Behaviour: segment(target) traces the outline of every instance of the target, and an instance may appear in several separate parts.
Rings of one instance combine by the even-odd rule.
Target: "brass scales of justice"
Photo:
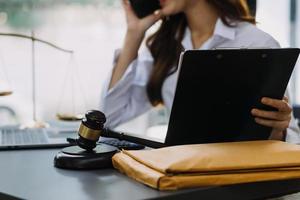
[[[70,61],[67,69],[65,70],[72,72],[72,70],[70,65],[71,61],[74,61],[74,51],[62,48],[50,42],[34,37],[34,31],[32,31],[30,36],[22,34],[12,33],[0,33],[0,36],[3,36],[21,38],[31,40],[31,54],[32,76],[32,100],[33,108],[32,112],[33,118],[33,123],[24,126],[23,128],[41,128],[49,126],[47,123],[43,122],[37,120],[36,107],[36,62],[35,53],[36,51],[35,46],[35,42],[39,42],[47,45],[57,50],[70,54]],[[64,89],[66,84],[68,78],[72,78],[71,83],[72,87],[71,92],[72,92],[71,97],[72,112],[68,113],[60,112],[59,109],[59,104],[57,111],[56,116],[58,120],[69,121],[75,121],[80,120],[84,117],[81,113],[77,113],[76,110],[75,100],[74,93],[74,79],[80,79],[76,73],[68,74],[67,75],[64,80]],[[4,80],[4,84],[6,81],[6,87],[2,88],[0,86],[0,96],[6,96],[14,94],[12,90],[8,80],[7,74],[5,70],[5,64],[1,56],[0,59],[3,68]],[[62,97],[65,93],[63,89],[61,94],[60,105],[61,103]],[[80,86],[79,89],[83,89]],[[76,69],[74,71],[77,72]],[[0,83],[2,82],[0,79]]]

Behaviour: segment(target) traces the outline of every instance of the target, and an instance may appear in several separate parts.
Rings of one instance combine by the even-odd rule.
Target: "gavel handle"
[[[121,140],[125,140],[131,142],[136,143],[147,146],[147,147],[156,148],[160,148],[168,146],[166,144],[154,141],[145,139],[132,136],[126,135],[125,133],[113,131],[109,129],[105,128],[102,133],[101,136],[105,137],[114,138]]]

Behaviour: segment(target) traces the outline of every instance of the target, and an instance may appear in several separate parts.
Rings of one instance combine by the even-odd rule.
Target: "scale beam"
[[[1,36],[16,37],[28,39],[33,41],[37,41],[43,43],[52,47],[58,50],[68,53],[74,53],[74,51],[72,50],[65,49],[58,46],[50,42],[31,36],[21,34],[11,33],[0,33],[0,37]]]

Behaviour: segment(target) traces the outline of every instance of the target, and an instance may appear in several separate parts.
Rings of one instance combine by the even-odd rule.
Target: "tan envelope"
[[[115,168],[132,178],[149,186],[162,190],[174,190],[182,188],[186,188],[204,186],[213,186],[262,181],[300,178],[300,146],[284,142],[266,140],[264,141],[254,141],[189,145],[174,146],[165,148],[148,150],[126,151],[124,150],[113,157],[113,164]]]

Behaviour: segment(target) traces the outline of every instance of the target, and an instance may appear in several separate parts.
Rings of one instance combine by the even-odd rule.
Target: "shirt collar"
[[[225,38],[232,40],[236,39],[235,38],[236,31],[236,27],[235,26],[231,27],[230,27],[223,23],[223,21],[219,18],[216,23],[214,33],[213,35],[217,35],[222,37]]]
[[[231,27],[228,26],[223,23],[223,21],[219,18],[216,23],[213,35],[212,37],[218,36],[226,39],[233,40],[235,39],[236,33],[236,28],[235,26]],[[193,47],[191,39],[191,33],[189,28],[187,26],[184,37],[182,41],[182,44],[185,49],[192,49]]]

